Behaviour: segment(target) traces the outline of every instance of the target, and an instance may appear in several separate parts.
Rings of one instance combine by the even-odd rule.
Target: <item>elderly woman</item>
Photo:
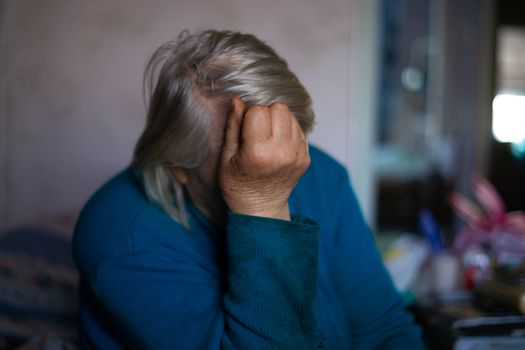
[[[401,300],[383,266],[362,216],[344,168],[323,152],[307,144],[306,137],[315,122],[310,97],[297,78],[273,49],[251,35],[229,32],[206,31],[192,35],[186,32],[157,50],[148,65],[145,81],[151,92],[146,126],[137,144],[131,166],[106,183],[87,203],[78,221],[74,238],[74,255],[81,274],[81,327],[85,347],[101,349],[305,349],[314,348],[341,349],[420,349],[419,332],[403,309]]]

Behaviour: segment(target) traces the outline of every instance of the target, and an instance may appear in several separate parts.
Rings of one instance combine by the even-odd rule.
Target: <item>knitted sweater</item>
[[[289,201],[292,222],[229,213],[226,228],[215,227],[188,199],[190,230],[185,229],[147,199],[142,186],[130,168],[126,169],[103,186],[88,202],[82,212],[76,227],[73,244],[74,256],[81,275],[81,328],[85,345],[99,349],[304,349],[323,347],[327,349],[420,349],[419,331],[403,308],[400,296],[394,287],[375,248],[373,238],[364,221],[344,168],[317,148],[310,147],[311,165],[293,191]]]

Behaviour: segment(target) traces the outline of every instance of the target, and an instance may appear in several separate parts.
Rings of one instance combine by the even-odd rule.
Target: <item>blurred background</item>
[[[448,196],[452,190],[471,196],[470,175],[477,173],[488,177],[500,193],[509,210],[525,209],[525,163],[525,2],[520,0],[468,1],[452,1],[412,0],[394,1],[382,0],[380,8],[380,43],[379,84],[377,91],[376,126],[374,130],[374,156],[372,162],[374,168],[376,197],[374,223],[378,229],[416,229],[418,225],[418,214],[422,208],[430,209],[447,233],[453,236],[459,225],[449,210]]]
[[[130,163],[133,147],[146,120],[142,93],[142,75],[148,58],[158,46],[184,30],[227,29],[255,34],[282,55],[312,95],[318,122],[310,140],[347,166],[365,216],[374,232],[393,279],[423,329],[429,349],[461,348],[461,335],[485,328],[482,321],[457,326],[453,321],[488,315],[491,333],[495,324],[518,322],[513,334],[525,334],[525,319],[496,319],[492,316],[525,314],[525,216],[505,213],[525,209],[525,0],[249,0],[194,0],[190,1],[98,0],[0,0],[0,349],[9,349],[28,342],[34,345],[74,348],[77,274],[68,248],[75,219],[86,200],[101,184]],[[525,348],[525,337],[521,343],[512,348]],[[450,193],[457,195],[451,205]]]
[[[317,122],[311,141],[328,151],[347,166],[369,224],[377,231],[415,229],[420,208],[429,208],[450,233],[456,227],[446,199],[451,189],[469,194],[470,175],[474,170],[492,180],[512,210],[525,207],[524,137],[525,51],[523,1],[517,0],[328,0],[321,3],[311,0],[271,1],[138,1],[96,0],[85,2],[59,0],[41,1],[18,1],[2,0],[0,10],[0,227],[2,232],[20,225],[59,216],[74,216],[92,192],[108,178],[129,163],[134,144],[144,124],[145,109],[141,93],[141,78],[147,59],[156,47],[185,29],[196,30],[211,28],[238,30],[253,33],[269,43],[285,58],[313,96]]]

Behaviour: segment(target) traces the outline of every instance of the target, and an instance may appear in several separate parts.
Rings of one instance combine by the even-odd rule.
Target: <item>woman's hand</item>
[[[298,122],[285,104],[275,103],[270,106],[256,105],[246,109],[244,103],[237,97],[233,97],[232,102],[232,111],[227,123],[221,163],[219,169],[219,184],[225,200],[231,211],[242,214],[290,220],[288,201],[291,191],[310,164],[307,142]]]

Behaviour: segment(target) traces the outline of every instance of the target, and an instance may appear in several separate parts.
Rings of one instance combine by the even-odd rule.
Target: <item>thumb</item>
[[[223,148],[223,153],[222,158],[227,161],[231,159],[237,152],[239,148],[240,135],[243,117],[245,109],[245,105],[239,97],[235,96],[232,99],[232,110],[228,118],[225,132],[225,136]]]

